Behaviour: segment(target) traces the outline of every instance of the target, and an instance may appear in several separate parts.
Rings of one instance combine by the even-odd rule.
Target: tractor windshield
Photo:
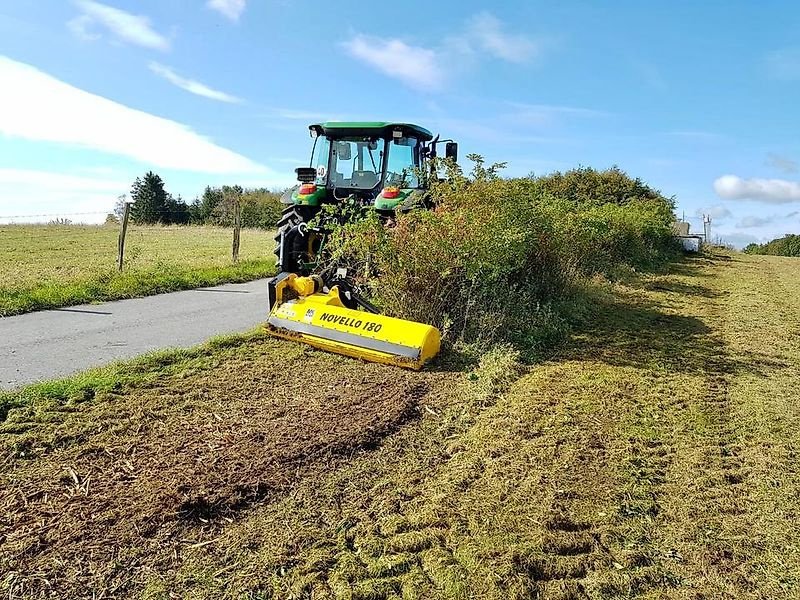
[[[315,183],[321,186],[325,186],[327,181],[327,173],[330,149],[330,141],[324,137],[317,137],[315,140],[310,166],[316,169],[316,178]]]
[[[389,145],[389,153],[387,165],[385,185],[403,188],[418,188],[419,184],[420,148],[417,138],[406,137],[393,140]]]
[[[335,187],[362,189],[372,189],[381,182],[385,143],[383,139],[366,137],[337,139],[332,141],[330,175],[331,184]]]

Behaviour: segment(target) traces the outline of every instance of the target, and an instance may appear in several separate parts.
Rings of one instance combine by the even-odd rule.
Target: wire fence
[[[0,268],[10,269],[16,264],[51,263],[65,269],[74,267],[89,268],[93,263],[101,267],[113,259],[120,269],[130,261],[138,266],[160,261],[188,265],[212,265],[237,263],[241,260],[258,260],[271,259],[274,247],[274,231],[263,229],[242,229],[239,222],[232,225],[138,224],[131,221],[125,226],[124,219],[117,218],[113,222],[73,223],[70,219],[113,214],[106,211],[45,212],[25,214],[0,214]],[[156,211],[164,215],[170,211]]]

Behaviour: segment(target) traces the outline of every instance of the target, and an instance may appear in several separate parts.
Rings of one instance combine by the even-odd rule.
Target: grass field
[[[796,455],[800,442],[800,410],[796,401],[800,370],[800,260],[720,254],[675,264],[668,273],[619,284],[593,284],[584,320],[567,346],[545,362],[524,367],[512,351],[498,349],[478,359],[451,352],[419,374],[338,357],[254,334],[179,353],[166,354],[0,397],[8,412],[0,430],[0,588],[8,598],[89,597],[147,598],[526,599],[642,599],[793,598],[800,597],[800,484]]]
[[[127,237],[125,270],[121,275],[116,271],[118,227],[88,226],[0,225],[0,316],[81,303],[132,297],[228,282],[252,280],[272,273],[274,266],[272,233],[258,230],[244,230],[241,237],[240,262],[235,265],[231,262],[231,229],[208,227],[188,227],[130,226]]]

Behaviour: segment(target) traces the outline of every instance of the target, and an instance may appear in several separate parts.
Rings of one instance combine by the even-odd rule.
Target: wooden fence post
[[[124,201],[124,209],[122,222],[118,245],[118,272],[122,272],[123,268],[125,242],[129,217],[131,203]]]
[[[233,263],[238,263],[239,257],[241,222],[241,207],[239,194],[234,196],[234,228],[233,233],[232,256]]]

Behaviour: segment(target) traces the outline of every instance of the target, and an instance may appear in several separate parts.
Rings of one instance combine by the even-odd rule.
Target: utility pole
[[[711,215],[703,214],[704,236],[704,240],[706,244],[711,244],[711,223],[712,222]]]
[[[123,268],[124,258],[125,243],[131,205],[136,201],[132,199],[123,198],[123,205],[124,207],[122,219],[121,229],[118,242],[118,272],[122,272]]]

